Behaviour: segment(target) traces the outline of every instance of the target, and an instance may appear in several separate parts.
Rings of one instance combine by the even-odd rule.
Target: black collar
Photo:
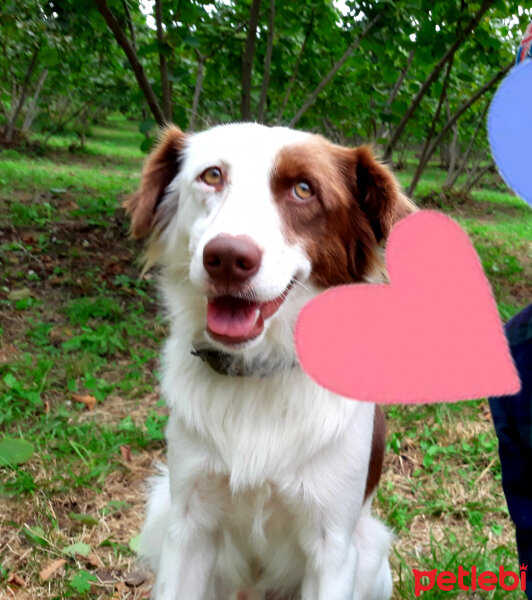
[[[211,369],[218,373],[226,376],[247,377],[253,376],[262,377],[266,377],[287,369],[291,369],[297,366],[297,362],[287,365],[281,361],[275,362],[263,361],[257,359],[248,364],[242,357],[207,347],[198,347],[191,351],[191,354],[199,358],[210,366]]]

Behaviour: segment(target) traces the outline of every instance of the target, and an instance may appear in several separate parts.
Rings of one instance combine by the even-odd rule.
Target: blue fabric
[[[528,564],[526,593],[528,599],[532,600],[532,303],[508,322],[505,328],[512,355],[521,379],[522,389],[517,395],[493,398],[489,400],[495,428],[499,441],[499,453],[502,470],[502,484],[511,517],[516,526],[516,538],[520,564]]]

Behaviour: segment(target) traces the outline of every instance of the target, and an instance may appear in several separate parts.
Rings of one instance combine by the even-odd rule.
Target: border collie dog
[[[318,135],[282,128],[245,123],[220,126],[193,135],[168,126],[145,165],[139,191],[127,202],[134,237],[148,237],[146,265],[159,264],[160,284],[171,329],[163,351],[162,391],[171,412],[167,429],[168,464],[152,482],[139,553],[155,572],[154,600],[383,600],[391,597],[392,583],[388,559],[391,533],[369,513],[380,474],[384,449],[385,424],[382,412],[372,404],[344,399],[316,385],[297,364],[293,336],[297,315],[306,302],[328,287],[344,284],[384,281],[382,248],[394,223],[415,209],[389,170],[375,159],[369,147],[348,148],[332,144]]]

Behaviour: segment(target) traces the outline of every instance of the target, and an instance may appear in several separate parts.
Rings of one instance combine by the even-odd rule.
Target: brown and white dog
[[[376,161],[369,147],[349,148],[333,145],[320,136],[279,127],[246,123],[221,126],[190,136],[171,126],[147,161],[139,191],[128,203],[134,237],[150,236],[146,260],[160,265],[160,279],[171,330],[163,352],[162,391],[171,411],[167,432],[169,464],[153,482],[139,551],[157,574],[152,597],[158,600],[203,600],[297,598],[304,600],[377,600],[390,598],[392,585],[388,557],[391,534],[369,512],[382,465],[385,429],[382,412],[373,405],[340,398],[315,384],[297,365],[292,336],[297,315],[307,301],[329,286],[365,281],[382,281],[381,249],[394,223],[414,209],[388,169]]]

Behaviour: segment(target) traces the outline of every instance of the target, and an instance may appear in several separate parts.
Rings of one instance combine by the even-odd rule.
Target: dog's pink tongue
[[[229,297],[219,297],[208,302],[207,317],[207,326],[215,334],[231,337],[245,337],[251,333],[256,322],[258,305],[255,303],[250,303],[240,299]]]

